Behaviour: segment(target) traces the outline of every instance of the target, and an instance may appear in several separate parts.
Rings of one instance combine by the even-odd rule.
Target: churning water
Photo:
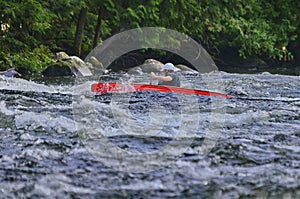
[[[300,198],[300,77],[276,75],[265,73],[253,75],[231,74],[220,72],[209,74],[211,76],[218,75],[222,77],[223,91],[235,97],[216,104],[211,97],[186,95],[173,96],[169,94],[146,92],[126,94],[109,94],[80,99],[80,109],[74,110],[78,95],[74,95],[74,91],[81,87],[83,93],[89,93],[89,86],[95,81],[87,80],[79,86],[71,79],[60,81],[30,81],[22,79],[0,77],[0,198],[114,198],[118,197],[141,198],[191,197],[198,198],[222,198],[226,199],[239,198]],[[124,158],[122,152],[112,158],[110,154],[105,154],[103,143],[98,146],[99,152],[95,155],[85,141],[85,137],[94,135],[79,133],[86,127],[91,127],[96,131],[92,133],[105,137],[111,146],[132,156]],[[134,154],[141,154],[147,157],[151,152],[165,151],[157,162],[150,158],[148,162]],[[191,75],[186,78],[197,88],[205,88],[204,84],[195,84],[200,77],[195,75]],[[202,154],[204,140],[214,140],[208,151]],[[218,125],[219,133],[214,137],[209,137],[214,131],[214,124]],[[142,83],[144,76],[135,76],[134,80]],[[107,81],[117,79],[117,75],[113,77],[105,77]],[[140,158],[146,171],[141,171]],[[73,112],[83,112],[76,117]],[[81,120],[81,125],[76,124],[76,120]],[[98,144],[95,139],[92,148]],[[174,144],[169,144],[173,140],[177,140]],[[213,112],[213,117],[208,116]]]

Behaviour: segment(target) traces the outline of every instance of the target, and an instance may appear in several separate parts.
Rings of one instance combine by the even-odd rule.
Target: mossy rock
[[[95,57],[93,56],[89,58],[88,62],[91,63],[94,68],[102,69],[103,71],[103,64]]]
[[[48,77],[65,76],[74,76],[74,75],[70,67],[63,62],[59,61],[52,64],[50,65],[42,72],[43,76]]]

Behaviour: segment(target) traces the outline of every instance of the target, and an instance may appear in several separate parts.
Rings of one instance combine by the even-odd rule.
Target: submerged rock
[[[287,135],[282,134],[278,134],[274,136],[273,139],[274,142],[280,142],[288,140],[287,139]]]

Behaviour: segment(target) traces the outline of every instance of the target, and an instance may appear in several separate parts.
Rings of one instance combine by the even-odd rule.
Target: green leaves
[[[295,14],[300,11],[298,8],[293,11],[292,1],[284,1],[276,0],[269,2],[251,0],[249,1],[242,0],[236,1],[229,1],[229,0],[222,3],[210,3],[209,7],[205,4],[201,5],[203,13],[205,17],[205,23],[206,27],[202,34],[205,34],[208,39],[207,43],[212,42],[216,48],[226,48],[226,45],[237,48],[241,57],[245,58],[250,57],[258,57],[276,59],[282,55],[282,46],[287,46],[292,41],[296,40],[296,31],[299,24],[299,14],[297,22],[296,20]]]
[[[251,57],[259,57],[284,60],[285,56],[292,57],[289,51],[289,44],[299,36],[300,18],[300,5],[291,0],[273,0],[269,1],[245,0],[224,0],[220,1],[198,0],[130,0],[126,1],[106,0],[57,0],[53,1],[35,0],[29,0],[25,1],[13,0],[8,1],[0,0],[0,27],[6,27],[5,31],[1,29],[0,34],[0,51],[12,54],[20,53],[20,57],[30,57],[28,53],[42,45],[58,50],[70,50],[74,37],[80,9],[83,6],[88,8],[87,17],[83,33],[83,49],[87,54],[93,46],[93,40],[95,32],[100,33],[99,42],[120,31],[138,27],[163,27],[176,30],[189,35],[201,42],[209,52],[216,52],[229,46],[238,49],[240,56],[244,58]],[[96,30],[97,21],[100,9],[103,12],[101,16],[101,27]],[[281,49],[287,45],[286,51]],[[15,56],[14,60],[18,60]]]
[[[46,68],[46,66],[52,63],[53,63],[52,54],[49,49],[45,46],[41,45],[32,51],[27,50],[20,53],[10,54],[1,53],[1,57],[4,61],[4,66],[6,66],[6,68],[17,67],[15,68],[20,68],[22,67],[27,69],[31,71],[41,71]]]

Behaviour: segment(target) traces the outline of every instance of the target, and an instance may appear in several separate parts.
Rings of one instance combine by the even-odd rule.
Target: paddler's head
[[[169,74],[170,73],[174,72],[175,68],[173,64],[171,63],[166,63],[163,67],[161,71],[164,71],[165,75]]]

